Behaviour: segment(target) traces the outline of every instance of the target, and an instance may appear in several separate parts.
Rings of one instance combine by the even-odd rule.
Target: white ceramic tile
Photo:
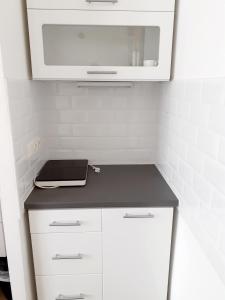
[[[64,123],[79,123],[86,122],[87,120],[87,112],[83,111],[78,111],[66,110],[62,110],[60,111],[59,112],[59,122]]]
[[[211,159],[207,159],[205,163],[205,171],[204,173],[207,179],[219,190],[223,193],[225,194],[225,186],[224,182],[225,174],[225,166],[221,164],[216,161]]]
[[[198,131],[197,144],[201,152],[206,153],[214,157],[214,158],[218,157],[219,140],[219,136],[213,132],[208,131],[199,129],[201,130]]]
[[[225,136],[225,105],[216,105],[212,107],[210,119],[210,127],[211,129],[216,131],[217,133],[222,135]]]
[[[225,139],[223,138],[221,138],[219,148],[219,160],[223,163],[225,164]]]
[[[221,104],[223,104],[225,99],[225,79],[223,78],[217,78],[213,79],[207,79],[204,81],[203,88],[203,93],[202,98],[203,102],[208,103],[212,105]]]

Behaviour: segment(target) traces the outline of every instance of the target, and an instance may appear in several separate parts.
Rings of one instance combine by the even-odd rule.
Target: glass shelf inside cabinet
[[[105,26],[71,25],[62,25],[44,24],[42,28],[43,38],[44,59],[45,65],[64,66],[145,66],[155,67],[158,65],[159,53],[160,28],[156,26],[149,27],[139,26]]]

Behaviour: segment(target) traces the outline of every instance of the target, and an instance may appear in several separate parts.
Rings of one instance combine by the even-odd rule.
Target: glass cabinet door
[[[151,66],[158,66],[159,51],[160,27],[148,26],[101,26],[79,25],[46,25],[48,24],[42,26],[43,38],[44,60],[45,65],[66,66]]]
[[[60,10],[29,10],[28,15],[33,79],[60,79],[89,80],[115,80],[120,81],[141,80],[168,80],[170,76],[170,68],[172,47],[173,27],[173,23],[174,13],[146,12],[127,12]]]

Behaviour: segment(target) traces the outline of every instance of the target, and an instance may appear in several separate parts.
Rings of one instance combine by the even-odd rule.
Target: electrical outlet
[[[27,144],[27,158],[29,158],[35,155],[40,149],[41,145],[41,141],[40,137],[35,137],[32,141]]]

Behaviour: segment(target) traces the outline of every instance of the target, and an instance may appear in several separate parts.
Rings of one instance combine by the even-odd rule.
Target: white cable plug
[[[95,173],[100,173],[101,171],[100,167],[97,167],[92,164],[89,164],[89,166],[93,169]]]

